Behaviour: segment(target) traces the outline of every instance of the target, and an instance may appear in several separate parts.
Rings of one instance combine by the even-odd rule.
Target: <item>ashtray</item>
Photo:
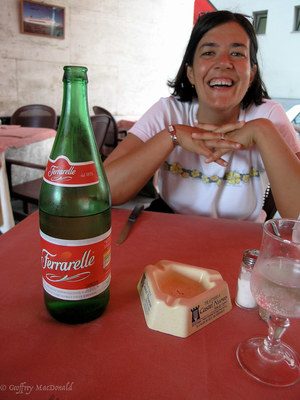
[[[213,270],[166,260],[162,260],[154,265],[147,265],[139,282],[137,287],[147,325],[151,329],[180,337],[187,337],[223,315],[231,310],[232,308],[228,286],[218,271]]]

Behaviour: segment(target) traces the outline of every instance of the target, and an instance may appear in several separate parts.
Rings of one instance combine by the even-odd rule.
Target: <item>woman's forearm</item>
[[[104,162],[104,166],[110,187],[112,200],[112,205],[120,205],[127,201],[136,195],[153,175],[173,149],[173,143],[167,131],[163,130],[153,137],[144,143],[134,135],[130,134],[123,140],[113,152]]]
[[[281,216],[287,218],[297,218],[300,212],[300,160],[292,151],[272,123],[265,119],[263,122],[259,122],[259,127],[255,136],[255,140],[261,154],[266,170],[269,179],[277,209]]]

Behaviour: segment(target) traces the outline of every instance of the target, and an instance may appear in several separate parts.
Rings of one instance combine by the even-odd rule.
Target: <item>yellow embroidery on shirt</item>
[[[250,174],[250,176],[259,176],[259,171],[258,171],[253,167],[251,167],[249,172]]]
[[[200,171],[196,170],[192,170],[191,175],[191,177],[196,178],[200,176]]]
[[[172,173],[177,175],[181,175],[183,171],[182,167],[181,165],[177,163],[173,163],[172,165],[168,165],[171,167],[169,168]]]
[[[255,167],[250,167],[249,172],[247,173],[240,173],[236,171],[230,171],[224,174],[224,176],[220,176],[216,175],[208,176],[202,173],[201,171],[194,169],[191,170],[183,168],[179,163],[175,163],[169,164],[166,160],[163,166],[164,170],[171,172],[173,174],[180,176],[185,179],[189,178],[198,179],[202,180],[202,182],[207,183],[214,183],[220,186],[223,180],[226,184],[231,184],[233,185],[242,183],[249,183],[250,179],[251,178],[260,176],[259,171],[254,168]]]

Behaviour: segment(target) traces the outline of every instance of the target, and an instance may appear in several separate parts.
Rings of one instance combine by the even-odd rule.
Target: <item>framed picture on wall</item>
[[[21,0],[21,32],[25,34],[38,35],[61,39],[64,39],[65,31],[65,8],[59,6],[47,4],[29,0]]]

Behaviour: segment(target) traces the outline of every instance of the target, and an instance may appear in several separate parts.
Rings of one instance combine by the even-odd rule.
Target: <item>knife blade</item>
[[[136,220],[140,213],[144,208],[144,205],[136,205],[129,216],[129,217],[122,230],[116,243],[116,245],[119,245],[124,242],[127,238]]]

